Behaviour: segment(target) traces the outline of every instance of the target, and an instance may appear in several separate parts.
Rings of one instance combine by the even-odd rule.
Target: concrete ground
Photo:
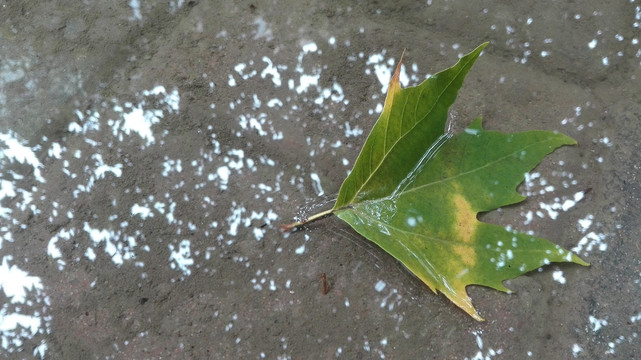
[[[636,2],[444,1],[241,1],[235,2],[134,0],[127,2],[4,2],[0,10],[0,290],[0,358],[95,359],[205,358],[218,359],[528,359],[632,359],[641,347],[640,196],[641,5]],[[560,131],[578,140],[579,146],[560,148],[541,163],[518,190],[532,197],[520,204],[482,215],[482,220],[532,232],[573,250],[593,266],[551,265],[505,283],[516,292],[510,295],[480,287],[467,288],[485,322],[476,322],[441,295],[435,295],[392,258],[333,217],[286,237],[277,230],[280,224],[329,208],[381,108],[390,73],[405,47],[404,83],[409,86],[448,66],[486,40],[491,42],[470,72],[451,115],[456,130],[482,115],[486,128],[508,132],[532,129]],[[322,294],[320,276],[327,275],[330,292]],[[574,196],[591,188],[580,202]]]

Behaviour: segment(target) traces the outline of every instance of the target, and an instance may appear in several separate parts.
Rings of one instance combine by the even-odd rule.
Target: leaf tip
[[[571,137],[564,134],[556,130],[552,131],[552,133],[559,138],[559,145],[557,145],[557,147],[566,145],[571,146],[577,145],[578,143],[576,140]]]
[[[404,48],[394,73],[390,81],[390,83],[388,93],[390,93],[394,90],[395,92],[399,86],[400,88],[400,73],[403,60],[406,50],[405,48]]]
[[[485,321],[485,319],[478,314],[478,313],[472,304],[470,302],[469,306],[461,306],[461,304],[455,304],[458,306],[462,309],[469,315],[474,319],[478,321]]]
[[[490,41],[487,41],[483,43],[478,46],[473,52],[479,51],[479,52],[483,50],[486,46],[490,44]]]
[[[591,264],[587,262],[586,262],[577,256],[575,255],[573,255],[573,262],[579,265],[583,266],[587,266],[587,267],[591,266]]]
[[[452,292],[453,289],[441,289],[442,292],[457,306],[464,311],[473,318],[478,321],[485,321],[485,319],[479,315],[471,301],[465,289],[465,284],[462,288],[458,288]]]

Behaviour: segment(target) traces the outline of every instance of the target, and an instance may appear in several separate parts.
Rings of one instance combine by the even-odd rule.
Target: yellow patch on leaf
[[[460,242],[464,243],[464,245],[458,245],[453,247],[454,252],[459,255],[464,264],[471,266],[476,265],[476,254],[472,246],[478,222],[476,218],[476,213],[471,207],[469,203],[464,197],[459,194],[454,194],[453,198],[455,218],[454,227],[454,232]]]
[[[400,78],[400,74],[402,63],[403,58],[405,51],[403,51],[401,58],[391,79],[389,84],[385,102],[383,110],[380,118],[388,119],[390,115],[392,104],[393,106],[395,95],[401,91]]]
[[[473,248],[469,246],[459,245],[453,247],[454,252],[459,256],[461,261],[466,265],[470,266],[474,266],[476,263],[476,254]]]

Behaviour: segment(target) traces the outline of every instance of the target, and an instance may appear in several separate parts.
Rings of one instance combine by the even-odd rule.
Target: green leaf
[[[483,320],[474,308],[466,291],[468,285],[481,285],[508,292],[502,282],[552,262],[571,262],[588,265],[574,254],[545,239],[521,233],[499,226],[478,221],[477,214],[522,201],[525,197],[516,192],[516,187],[523,181],[525,173],[533,169],[545,156],[561,146],[577,144],[574,140],[562,134],[546,131],[529,131],[510,134],[484,130],[479,117],[461,134],[449,135],[445,130],[448,109],[454,101],[465,76],[487,43],[463,57],[454,66],[433,76],[416,87],[401,89],[398,79],[400,62],[392,79],[383,111],[365,143],[351,173],[344,181],[333,209],[317,215],[309,220],[333,213],[353,227],[356,231],[382,248],[398,260],[435,292],[441,292],[475,319]],[[284,228],[290,229],[303,223],[297,223]]]
[[[406,176],[444,134],[448,109],[453,103],[467,73],[487,43],[460,59],[455,66],[432,76],[417,87],[401,89],[399,79],[401,61],[391,80],[382,114],[371,131],[359,155],[351,172],[342,185],[334,209],[338,209],[352,203],[389,196],[396,186],[405,180]]]

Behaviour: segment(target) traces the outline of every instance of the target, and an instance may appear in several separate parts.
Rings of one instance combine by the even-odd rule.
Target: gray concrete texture
[[[490,1],[237,1],[127,1],[3,1],[0,10],[0,325],[1,358],[94,359],[332,359],[629,359],[637,357],[641,342],[641,276],[639,163],[641,48],[641,6],[638,2]],[[486,40],[490,43],[468,76],[450,117],[457,132],[477,116],[483,116],[485,128],[507,132],[536,129],[564,132],[578,141],[578,146],[560,148],[530,173],[519,191],[530,196],[525,202],[479,216],[483,220],[545,237],[580,254],[592,267],[556,263],[507,282],[514,295],[474,286],[467,289],[485,322],[477,322],[440,295],[435,295],[391,257],[333,217],[285,237],[278,230],[279,225],[329,207],[383,105],[386,81],[405,47],[404,85],[414,85],[448,66]],[[330,291],[322,293],[321,274],[326,274]]]

